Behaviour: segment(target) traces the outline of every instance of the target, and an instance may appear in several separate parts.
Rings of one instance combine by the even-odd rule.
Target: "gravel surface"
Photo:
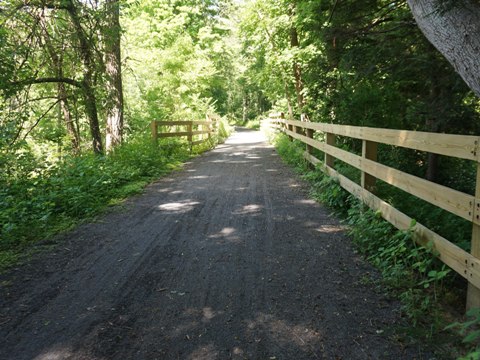
[[[339,222],[326,209],[308,198],[305,185],[283,163],[272,147],[267,145],[259,132],[239,130],[223,145],[187,163],[183,169],[149,186],[142,195],[132,198],[93,223],[84,225],[56,240],[53,250],[39,253],[27,264],[0,276],[0,359],[296,359],[424,359],[422,355],[393,341],[390,330],[399,320],[398,303],[383,295],[370,280],[376,272],[355,253]]]

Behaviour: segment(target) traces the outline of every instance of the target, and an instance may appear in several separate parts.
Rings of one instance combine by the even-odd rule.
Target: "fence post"
[[[372,141],[362,140],[362,157],[373,161],[377,161],[377,143]],[[375,192],[376,178],[369,174],[362,171],[361,174],[361,187],[373,193]]]
[[[193,139],[193,121],[189,121],[188,125],[187,126],[187,131],[188,135],[187,136],[187,140],[189,143],[190,148],[190,152],[192,152],[193,143],[192,145]]]
[[[285,123],[284,122],[283,126],[285,130],[293,131],[293,126],[289,124]],[[280,114],[280,119],[281,119],[286,122],[285,115],[282,111]],[[287,134],[289,140],[292,141],[293,141],[293,137]]]
[[[335,146],[335,141],[336,137],[335,134],[329,133],[325,133],[326,139],[325,137],[326,143],[327,144],[333,146]],[[333,168],[334,168],[334,157],[326,153],[325,152],[325,157],[324,161],[325,165],[330,167]]]
[[[158,124],[156,120],[153,120],[151,123],[151,127],[152,139],[155,144],[158,144]]]
[[[207,123],[204,127],[204,131],[208,131],[208,133],[207,138],[210,139],[211,137],[212,127],[212,123],[211,125],[212,120],[210,118],[208,114],[206,114],[206,119]]]
[[[473,308],[480,307],[480,289],[469,283],[468,286],[466,307],[467,311]],[[480,258],[480,226],[474,221],[472,225],[471,252],[472,255],[477,258]],[[479,220],[480,216],[480,162],[477,162],[476,179],[475,197],[475,201],[473,211],[473,217]],[[472,264],[467,264],[467,268],[474,265]]]

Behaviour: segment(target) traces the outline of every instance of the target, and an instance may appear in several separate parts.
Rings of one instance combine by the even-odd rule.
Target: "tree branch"
[[[30,133],[40,122],[51,110],[52,109],[59,103],[60,99],[59,99],[53,103],[47,110],[47,111],[42,114],[36,121],[34,124],[27,132],[24,136],[23,139],[25,140],[26,138]],[[16,140],[15,138],[14,142]],[[13,143],[12,144],[13,146]]]
[[[69,78],[57,78],[53,77],[51,78],[40,78],[28,79],[10,83],[11,86],[24,86],[33,84],[52,83],[64,83],[80,88],[82,88],[82,83],[79,81]]]

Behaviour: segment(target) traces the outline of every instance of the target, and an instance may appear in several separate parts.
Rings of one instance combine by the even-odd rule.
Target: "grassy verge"
[[[32,245],[41,240],[47,239],[84,221],[91,219],[101,213],[109,206],[117,204],[130,195],[141,192],[148,183],[176,169],[191,156],[186,143],[175,140],[163,140],[156,147],[148,137],[135,139],[123,145],[107,156],[97,156],[90,154],[66,158],[53,164],[38,162],[30,156],[15,162],[9,173],[0,179],[0,272],[26,258],[32,249]],[[193,155],[212,148],[230,134],[228,129],[222,125],[219,134],[193,149]]]
[[[296,141],[290,142],[286,136],[280,135],[273,140],[283,160],[294,167],[311,186],[311,196],[331,208],[348,226],[349,232],[358,252],[363,254],[367,260],[380,270],[383,278],[381,287],[400,300],[402,304],[402,315],[405,319],[405,325],[394,330],[396,339],[407,344],[424,344],[433,351],[438,359],[451,359],[471,350],[462,345],[460,336],[446,326],[462,316],[464,296],[464,283],[459,283],[459,277],[436,258],[430,249],[420,247],[413,241],[411,231],[400,231],[381,218],[381,213],[370,210],[319,169],[311,169],[303,157],[305,145]],[[464,327],[460,321],[456,327],[464,330],[472,325]],[[480,311],[478,319],[476,324],[480,323]]]

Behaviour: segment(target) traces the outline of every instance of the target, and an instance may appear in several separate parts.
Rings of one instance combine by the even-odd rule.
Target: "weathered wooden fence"
[[[189,120],[185,121],[157,121],[155,120],[151,122],[151,132],[153,141],[157,143],[159,138],[176,137],[187,137],[191,150],[192,146],[200,144],[209,139],[214,132],[215,134],[217,127],[218,117],[213,115],[207,115],[206,120],[202,121],[193,121]]]
[[[315,165],[320,165],[324,172],[338,180],[341,186],[373,209],[381,212],[382,217],[399,229],[404,230],[411,228],[412,219],[375,195],[375,181],[379,179],[464,219],[472,222],[471,253],[465,251],[448,240],[419,223],[412,228],[415,239],[419,244],[432,246],[439,259],[467,280],[469,284],[467,299],[467,309],[480,306],[480,171],[479,136],[470,136],[349,126],[291,120],[284,119],[282,114],[271,114],[268,120],[270,126],[283,132],[291,138],[297,139],[306,144],[305,159]],[[377,162],[377,143],[396,146],[474,161],[477,167],[476,187],[474,196],[428,181]],[[336,172],[334,163],[335,158],[361,170],[361,185]],[[362,157],[335,146],[337,135],[362,140]],[[320,160],[312,154],[314,148],[324,152],[324,159]]]

